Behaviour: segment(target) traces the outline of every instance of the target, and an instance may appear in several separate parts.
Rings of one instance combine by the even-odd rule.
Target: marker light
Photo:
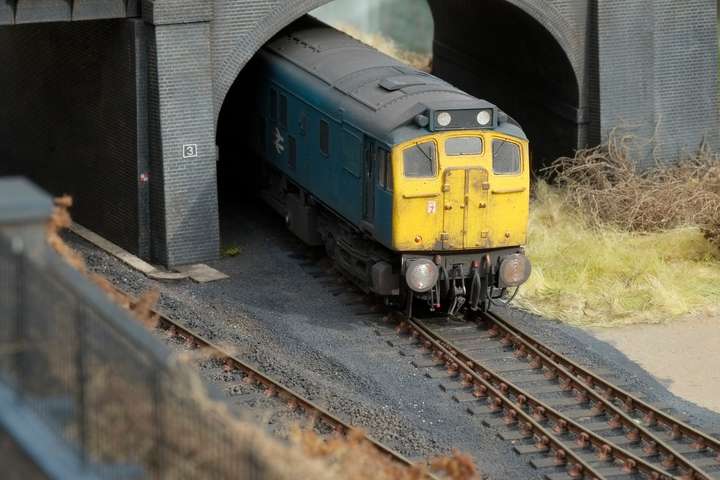
[[[489,125],[492,120],[492,116],[490,111],[486,110],[481,110],[477,115],[476,119],[477,119],[478,124],[482,125],[480,126],[485,126]]]
[[[409,288],[416,292],[421,293],[427,292],[433,288],[437,282],[439,274],[437,266],[430,259],[417,259],[408,262],[405,275],[406,281]]]
[[[452,119],[451,115],[447,112],[441,112],[437,115],[436,119],[437,123],[442,127],[446,127],[451,123]]]

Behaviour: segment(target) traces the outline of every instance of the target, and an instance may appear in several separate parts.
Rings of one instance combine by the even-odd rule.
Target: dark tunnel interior
[[[433,73],[476,96],[493,102],[519,122],[531,140],[533,170],[537,172],[557,157],[573,153],[578,146],[578,120],[579,90],[574,71],[563,49],[543,25],[527,13],[504,0],[486,0],[481,8],[474,2],[466,0],[429,0],[435,23],[433,62]],[[221,207],[230,199],[237,198],[238,193],[252,189],[252,177],[248,175],[248,150],[243,146],[255,140],[247,135],[250,120],[242,113],[249,111],[253,96],[252,74],[246,68],[240,74],[227,95],[219,116],[216,142],[219,148],[218,179]]]
[[[474,95],[494,103],[520,123],[530,139],[533,165],[536,172],[558,157],[570,154],[578,147],[578,125],[579,87],[571,64],[562,48],[544,26],[524,11],[504,0],[489,0],[482,2],[482,9],[474,2],[463,0],[430,0],[435,23],[433,73]]]

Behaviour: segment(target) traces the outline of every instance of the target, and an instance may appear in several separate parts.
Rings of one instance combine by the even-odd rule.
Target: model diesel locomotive
[[[285,30],[268,43],[248,66],[255,84],[255,111],[250,118],[255,128],[256,152],[262,160],[263,198],[285,217],[289,229],[309,245],[323,245],[338,267],[360,287],[387,298],[392,303],[411,306],[415,300],[427,302],[431,309],[454,312],[461,308],[482,309],[508,287],[517,287],[528,279],[531,267],[521,246],[526,242],[529,196],[529,165],[528,140],[519,126],[493,104],[473,97],[438,78],[405,65],[321,23],[307,19]]]

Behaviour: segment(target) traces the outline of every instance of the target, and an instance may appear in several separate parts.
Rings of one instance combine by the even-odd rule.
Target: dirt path
[[[700,316],[666,325],[639,325],[609,329],[592,329],[591,331],[599,340],[607,341],[650,372],[673,393],[706,408],[720,412],[720,313]]]

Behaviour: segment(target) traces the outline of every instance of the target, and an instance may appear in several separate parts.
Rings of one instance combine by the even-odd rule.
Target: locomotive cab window
[[[389,192],[393,192],[393,169],[391,156],[389,152],[384,151],[386,163],[386,169],[385,173],[386,181],[386,188]]]
[[[519,174],[521,170],[521,157],[520,148],[517,144],[503,140],[495,139],[493,142],[493,171],[497,174]]]
[[[378,185],[388,191],[392,191],[392,166],[389,151],[379,148],[376,151],[376,160],[378,167]]]
[[[450,138],[445,142],[445,152],[448,156],[471,155],[480,155],[483,151],[483,140],[479,137],[456,137]]]
[[[277,101],[277,94],[276,90],[271,88],[270,91],[270,119],[274,121],[278,120],[277,119],[277,106],[278,108]]]
[[[323,120],[320,120],[319,129],[319,138],[320,150],[322,154],[326,156],[329,155],[329,126],[327,122]]]
[[[409,178],[431,178],[436,176],[437,172],[437,158],[435,142],[429,141],[423,143],[419,143],[406,148],[403,153],[404,175]]]

